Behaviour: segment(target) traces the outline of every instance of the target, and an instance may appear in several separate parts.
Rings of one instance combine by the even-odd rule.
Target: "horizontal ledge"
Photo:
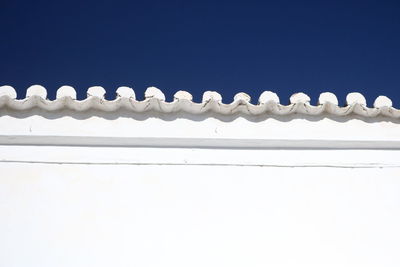
[[[400,140],[349,140],[327,139],[301,139],[296,140],[282,139],[246,139],[224,138],[186,138],[152,137],[115,137],[71,136],[47,136],[43,135],[37,136],[29,135],[0,135],[0,145],[24,145],[47,146],[83,146],[106,147],[165,147],[188,148],[226,148],[269,149],[278,148],[289,149],[293,148],[306,149],[400,149]]]

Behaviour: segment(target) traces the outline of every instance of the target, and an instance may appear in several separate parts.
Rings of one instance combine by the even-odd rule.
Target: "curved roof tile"
[[[393,107],[390,99],[384,96],[379,96],[374,103],[374,107],[367,107],[365,97],[359,93],[349,93],[346,98],[347,106],[339,106],[337,98],[333,93],[325,92],[320,95],[318,105],[311,105],[309,96],[303,93],[297,93],[290,96],[290,105],[283,105],[279,103],[279,98],[275,93],[268,91],[262,92],[257,105],[250,103],[250,97],[245,93],[240,93],[236,95],[232,103],[226,104],[222,102],[222,97],[218,92],[208,91],[204,92],[202,103],[193,102],[191,93],[183,91],[176,92],[173,102],[166,102],[162,91],[154,87],[149,87],[145,93],[146,98],[142,101],[136,100],[133,89],[126,87],[119,87],[115,100],[104,100],[105,89],[98,86],[89,88],[87,92],[87,98],[83,100],[76,100],[76,93],[73,87],[67,86],[59,87],[56,100],[47,100],[47,90],[39,85],[33,85],[27,89],[27,98],[20,100],[16,99],[16,91],[10,86],[0,86],[0,108],[7,108],[15,110],[26,110],[36,107],[48,111],[68,109],[80,112],[91,109],[95,109],[108,112],[112,112],[122,108],[135,112],[155,111],[164,113],[168,113],[181,111],[193,114],[200,114],[211,111],[220,114],[230,115],[239,112],[250,115],[269,113],[276,115],[285,115],[297,113],[311,115],[331,114],[337,116],[343,116],[355,114],[367,117],[383,116],[393,118],[400,118],[400,110]]]

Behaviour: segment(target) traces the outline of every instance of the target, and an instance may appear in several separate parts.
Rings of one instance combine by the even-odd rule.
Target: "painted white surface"
[[[384,148],[400,148],[400,125],[399,120],[391,120],[379,118],[367,118],[359,119],[355,116],[349,116],[345,119],[341,118],[315,117],[309,118],[302,116],[272,116],[268,115],[251,117],[198,115],[180,114],[162,114],[152,113],[140,114],[129,112],[114,113],[91,112],[73,113],[65,111],[61,112],[52,112],[36,111],[39,115],[33,115],[29,112],[19,112],[11,111],[0,117],[0,144],[30,144],[63,145],[114,145],[124,146],[128,145],[165,146],[208,147],[206,146],[239,147],[299,147]]]
[[[153,166],[116,166],[58,165],[1,163],[1,170],[9,174],[1,177],[0,197],[2,218],[0,225],[2,230],[1,257],[2,266],[228,266],[398,266],[400,246],[400,196],[399,169],[269,168],[257,167]]]
[[[302,117],[259,120],[248,120],[241,117],[227,120],[211,117],[196,120],[171,116],[138,118],[77,115],[53,117],[49,114],[22,116],[10,112],[0,117],[0,266],[281,266],[400,266],[400,152],[399,148],[400,126],[396,121],[376,120],[361,120],[351,117],[343,121],[321,118],[309,120]]]

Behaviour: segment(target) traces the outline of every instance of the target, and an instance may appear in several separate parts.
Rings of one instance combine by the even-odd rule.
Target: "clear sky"
[[[333,91],[343,104],[347,92],[358,91],[365,95],[369,105],[379,95],[388,95],[396,107],[400,107],[400,1],[351,1],[205,1],[34,1],[0,0],[0,85],[13,85],[18,90],[18,98],[23,98],[27,87],[33,84],[41,84],[49,90],[49,98],[54,99],[56,89],[62,85],[70,85],[76,88],[79,99],[85,98],[87,87],[97,85],[106,87],[108,100],[114,98],[117,86],[129,86],[134,88],[138,98],[142,100],[145,87],[155,86],[163,90],[169,101],[177,90],[186,90],[192,93],[196,100],[200,100],[203,91],[215,90],[223,94],[223,102],[231,102],[234,94],[241,91],[249,93],[256,102],[262,90],[276,91],[284,104],[292,93],[301,91],[310,95],[314,104],[320,92]]]

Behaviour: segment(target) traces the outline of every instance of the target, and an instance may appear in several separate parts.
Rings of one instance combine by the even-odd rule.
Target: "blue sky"
[[[378,95],[386,95],[392,99],[396,107],[400,106],[400,1],[178,1],[30,1],[0,0],[0,84],[15,86],[19,98],[23,98],[26,88],[33,84],[41,84],[49,90],[49,99],[54,99],[57,88],[63,85],[72,85],[78,92],[78,98],[83,99],[89,86],[100,85],[107,89],[107,99],[113,99],[117,86],[129,86],[134,88],[138,99],[142,98],[146,87],[155,86],[163,90],[169,101],[177,90],[186,90],[192,93],[196,100],[200,100],[203,91],[215,90],[223,94],[223,102],[231,102],[234,94],[241,91],[249,93],[255,103],[263,90],[275,91],[280,97],[282,103],[287,103],[290,94],[301,91],[310,95],[314,104],[320,92],[333,91],[343,105],[347,92],[358,91],[366,95],[369,106]]]

